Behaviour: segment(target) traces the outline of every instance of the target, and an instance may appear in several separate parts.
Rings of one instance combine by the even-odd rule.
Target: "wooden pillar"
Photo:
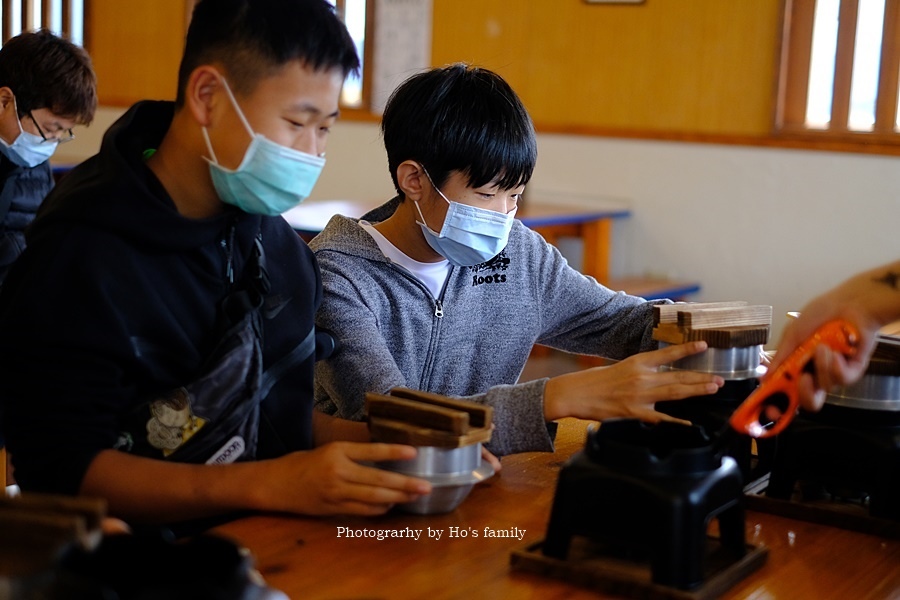
[[[13,0],[4,0],[2,4],[2,18],[3,22],[2,27],[2,38],[3,44],[12,37],[13,28],[12,15],[12,10]]]

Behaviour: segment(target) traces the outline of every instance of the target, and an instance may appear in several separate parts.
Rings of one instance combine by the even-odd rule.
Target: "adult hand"
[[[801,406],[806,410],[819,411],[824,403],[826,392],[836,386],[847,385],[857,381],[865,371],[870,356],[875,347],[879,324],[853,304],[847,304],[834,297],[834,292],[815,300],[805,307],[799,317],[789,322],[783,333],[774,357],[767,371],[771,374],[787,357],[794,350],[807,339],[824,323],[838,318],[847,320],[859,329],[860,335],[856,354],[849,358],[825,345],[818,345],[814,356],[815,374],[804,373],[797,384]]]
[[[556,377],[549,380],[545,389],[545,416],[548,421],[568,416],[594,420],[616,417],[637,418],[647,422],[672,421],[683,421],[656,411],[653,405],[657,402],[714,394],[724,383],[723,377],[692,371],[658,371],[659,367],[706,350],[706,342],[692,342],[634,355],[611,366],[593,368]]]
[[[824,402],[825,394],[833,386],[851,384],[861,377],[875,348],[879,329],[900,318],[900,260],[855,275],[834,288],[812,300],[802,311],[798,319],[788,325],[779,344],[770,372],[784,361],[791,352],[825,322],[841,317],[857,327],[861,336],[855,356],[849,359],[840,354],[823,347],[818,348],[815,357],[815,376],[805,374],[798,383],[801,406],[809,410],[819,410]]]
[[[265,509],[312,515],[352,514],[363,515],[375,515],[384,513],[397,503],[409,502],[432,491],[429,482],[369,466],[359,463],[410,459],[416,456],[415,448],[401,445],[372,443],[333,442],[309,451],[296,452],[274,460],[261,462],[260,478],[257,482],[265,495],[259,506]]]

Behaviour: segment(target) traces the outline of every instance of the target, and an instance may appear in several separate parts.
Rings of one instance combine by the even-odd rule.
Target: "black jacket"
[[[32,168],[24,167],[15,164],[0,154],[0,283],[1,285],[10,267],[21,253],[25,245],[25,229],[33,220],[41,204],[53,187],[53,178],[50,162],[46,161]]]
[[[172,103],[146,102],[135,105],[105,134],[100,152],[71,171],[48,197],[29,232],[27,248],[10,273],[0,296],[0,423],[13,459],[16,480],[26,490],[75,493],[92,458],[101,450],[116,447],[131,411],[150,397],[195,380],[221,335],[219,303],[232,287],[227,277],[229,257],[238,281],[259,232],[262,236],[271,286],[263,311],[263,368],[269,367],[295,349],[310,329],[322,294],[319,273],[311,252],[282,218],[252,216],[230,207],[221,215],[201,220],[182,218],[156,176],[144,165],[143,152],[157,148],[172,120]],[[258,456],[265,457],[311,447],[313,356],[284,373],[264,399]]]

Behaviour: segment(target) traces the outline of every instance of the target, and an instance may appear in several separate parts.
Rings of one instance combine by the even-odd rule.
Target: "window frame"
[[[840,0],[839,23],[832,100],[831,121],[826,129],[807,127],[805,123],[814,17],[816,0],[784,0],[782,39],[778,76],[774,134],[777,139],[805,142],[818,147],[865,147],[870,151],[896,154],[900,146],[900,132],[896,127],[898,99],[898,84],[900,80],[900,0],[885,0],[885,13],[875,111],[875,123],[872,131],[855,131],[848,128],[848,121],[854,49],[859,0]]]
[[[36,8],[39,4],[41,8],[41,21],[37,26],[52,30],[57,34],[61,35],[67,39],[73,39],[73,5],[71,0],[2,0],[0,11],[2,15],[2,44],[22,31],[30,31],[34,29]],[[54,29],[52,25],[52,13],[54,4],[61,4],[61,17],[62,21],[59,30]],[[21,20],[18,24],[14,23],[13,14],[13,7],[17,3],[20,7]],[[88,13],[88,0],[83,1],[83,12]],[[74,37],[83,39],[83,35]],[[84,17],[81,22],[85,22]]]
[[[349,106],[342,103],[340,107],[341,118],[356,121],[363,121],[380,122],[380,115],[371,110],[372,102],[372,84],[374,47],[375,25],[375,0],[366,0],[365,30],[363,46],[363,56],[360,57],[362,64],[361,80],[362,86],[360,106]],[[336,11],[341,20],[345,21],[346,0],[334,0]]]

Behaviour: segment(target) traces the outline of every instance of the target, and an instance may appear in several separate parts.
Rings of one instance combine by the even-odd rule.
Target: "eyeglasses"
[[[62,129],[53,134],[46,135],[30,111],[27,114],[34,124],[38,131],[42,139],[42,142],[56,142],[59,144],[63,144],[71,141],[76,137],[71,129]]]

